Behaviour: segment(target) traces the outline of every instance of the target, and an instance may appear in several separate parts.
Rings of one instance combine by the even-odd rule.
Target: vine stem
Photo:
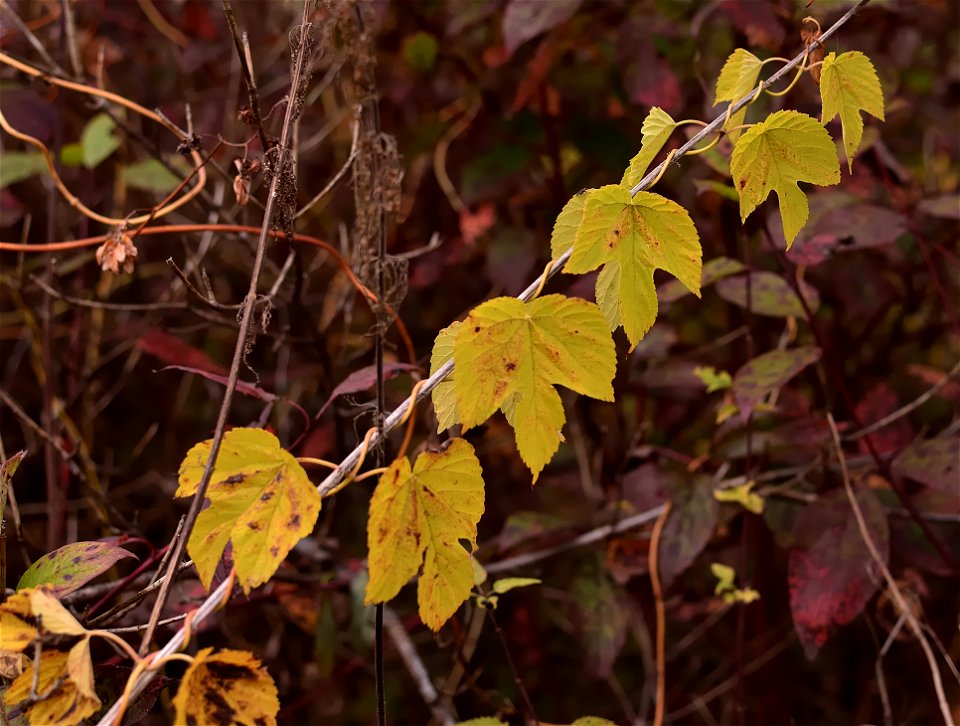
[[[656,669],[656,686],[654,726],[662,726],[665,710],[666,665],[665,660],[665,609],[663,593],[659,572],[659,563],[658,559],[659,547],[662,532],[671,508],[671,503],[669,499],[664,505],[653,527],[649,551],[649,567],[656,614],[656,634],[655,647]]]
[[[845,454],[842,449],[839,433],[832,414],[828,412],[827,418],[836,455],[840,464],[844,489],[854,514],[861,537],[877,567],[880,571],[889,590],[892,600],[905,618],[910,630],[921,646],[928,664],[942,717],[946,726],[956,726],[944,689],[940,672],[936,662],[936,658],[914,612],[908,604],[879,551],[870,532],[852,486]]]
[[[297,105],[291,97],[287,105],[279,143],[279,156],[276,173],[272,179],[263,218],[248,292],[244,300],[238,335],[225,392],[218,418],[209,456],[179,537],[175,541],[165,576],[164,584],[159,591],[139,652],[145,653],[151,643],[156,625],[167,599],[169,589],[204,500],[220,450],[239,377],[239,373],[250,333],[260,274],[262,267],[280,180],[285,168],[283,156],[286,152],[293,123],[294,111]],[[305,0],[300,25],[301,40],[291,77],[292,93],[299,87],[307,44],[306,37],[309,3]]]
[[[409,408],[430,395],[434,388],[446,379],[454,370],[454,361],[450,360],[424,381],[416,397],[406,398],[383,422],[382,431],[370,443],[375,444],[397,427],[404,418]],[[786,65],[781,68],[766,81],[766,85],[776,82],[802,61],[808,53],[822,45],[871,0],[860,0],[826,31]],[[342,462],[338,467],[317,486],[319,494],[324,495],[339,485],[353,469],[360,457],[361,447],[357,446]],[[229,593],[229,584],[224,582],[205,599],[196,610],[193,621],[196,625],[209,617]],[[722,126],[726,117],[725,111],[679,148],[674,156],[675,161],[685,155],[701,141]],[[183,643],[186,635],[182,628],[174,634],[158,653],[158,657],[176,652]],[[652,170],[631,189],[631,195],[644,190],[666,164],[662,163]],[[138,678],[132,689],[133,697],[142,692],[152,678],[153,674],[144,674]],[[762,89],[757,88],[731,106],[731,113],[749,104]],[[552,278],[569,259],[572,248],[559,257],[548,275]],[[530,301],[539,286],[539,278],[517,297],[523,301]],[[116,703],[97,725],[108,726],[111,722]]]

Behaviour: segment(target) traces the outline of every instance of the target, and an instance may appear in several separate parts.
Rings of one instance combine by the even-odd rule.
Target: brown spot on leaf
[[[509,372],[515,370],[517,366],[515,362],[513,361],[507,360],[505,363],[505,369]]]
[[[207,688],[204,692],[204,699],[214,707],[213,716],[215,724],[227,726],[237,721],[235,712],[230,705],[218,691],[212,688]]]
[[[271,546],[269,551],[270,551],[271,556],[275,558],[278,557],[279,553],[279,546],[275,545]]]
[[[299,527],[301,520],[299,514],[294,514],[289,521],[287,525],[288,529],[295,530]]]
[[[742,191],[745,187],[747,182],[747,179],[748,178],[744,177],[739,180],[738,185],[738,189]]]
[[[260,500],[262,502],[267,502],[271,500],[274,495],[274,493],[268,491],[261,495]]]
[[[247,527],[251,530],[255,531],[259,531],[261,529],[260,524],[254,521],[252,521],[247,523]]]
[[[82,560],[81,556],[77,556],[72,558],[72,563],[75,564],[79,564]]]
[[[228,477],[224,482],[224,483],[229,485],[238,484],[243,482],[245,478],[243,474],[235,474]]]

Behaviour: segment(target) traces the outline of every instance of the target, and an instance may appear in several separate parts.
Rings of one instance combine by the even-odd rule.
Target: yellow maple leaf
[[[245,592],[267,581],[296,543],[312,531],[320,509],[320,497],[302,467],[290,453],[283,449],[275,436],[263,429],[239,428],[226,432],[206,495],[211,505],[200,513],[188,544],[188,551],[195,564],[202,583],[209,589],[215,570],[228,541],[232,543],[237,577]],[[190,496],[196,492],[212,445],[209,440],[191,447],[180,467],[177,497]]]
[[[555,384],[601,400],[613,400],[612,380],[616,363],[614,345],[601,311],[592,303],[559,295],[547,295],[527,303],[515,298],[502,297],[487,301],[475,308],[458,328],[454,345],[456,400],[458,413],[465,428],[477,426],[502,407],[514,431],[520,455],[532,472],[534,481],[559,447],[565,416]]]
[[[620,183],[625,188],[630,189],[640,182],[646,174],[648,168],[654,159],[664,146],[677,125],[670,115],[658,107],[652,107],[644,121],[641,130],[642,138],[640,151],[631,159],[628,167],[625,171]]]
[[[757,87],[761,64],[761,60],[748,51],[738,48],[730,55],[722,68],[716,84],[715,105],[723,101],[734,103],[739,100]],[[747,109],[743,108],[730,116],[725,125],[725,129],[731,129],[743,123]],[[729,132],[730,141],[736,141],[741,132],[738,128]]]
[[[730,169],[734,184],[739,194],[741,218],[743,222],[774,190],[778,198],[787,250],[808,219],[809,209],[806,194],[797,186],[800,181],[826,186],[840,183],[840,173],[835,144],[823,126],[810,116],[794,111],[778,111],[746,131],[736,145],[731,158]]]
[[[173,701],[176,724],[201,724],[205,726],[229,726],[235,724],[246,726],[275,726],[279,705],[276,685],[267,671],[250,652],[225,649],[214,653],[212,648],[206,648],[197,653],[184,675]]]
[[[470,594],[474,580],[474,570],[469,555],[459,541],[464,540],[476,547],[476,527],[484,508],[484,492],[481,467],[470,444],[462,439],[455,439],[442,452],[426,452],[418,456],[412,470],[408,458],[397,459],[380,478],[371,501],[367,532],[369,577],[365,598],[366,604],[381,603],[391,599],[423,567],[418,586],[418,600],[421,620],[433,630],[438,630]]]
[[[883,121],[884,117],[884,102],[882,90],[877,74],[872,63],[867,56],[857,50],[838,55],[832,52],[825,57],[821,70],[820,87],[822,103],[822,123],[826,124],[839,113],[841,121],[844,146],[850,171],[852,172],[852,161],[862,139],[863,127],[862,110]]]

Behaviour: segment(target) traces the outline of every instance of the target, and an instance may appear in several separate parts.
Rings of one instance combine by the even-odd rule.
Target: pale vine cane
[[[629,191],[633,195],[650,187],[669,165],[694,150],[697,144],[722,127],[729,116],[753,102],[768,88],[783,78],[792,70],[805,61],[813,50],[822,46],[863,7],[871,0],[860,0],[801,52],[753,90],[715,118],[665,160],[655,167]],[[433,389],[453,372],[455,363],[451,360],[438,369],[433,375],[418,384],[413,393],[384,420],[381,431],[367,434],[362,442],[316,487],[322,497],[336,490],[357,471],[370,447],[375,446],[385,437],[409,418],[412,407],[429,395]],[[233,582],[229,578],[209,594],[190,619],[191,627],[199,624],[219,608],[228,598]],[[573,252],[569,249],[549,265],[545,272],[517,297],[525,302],[534,298],[546,282],[562,268]],[[185,627],[176,633],[153,657],[159,660],[175,653],[182,647],[189,634],[189,629]],[[152,672],[141,672],[127,691],[130,700],[139,695],[156,674]],[[99,721],[97,726],[113,726],[119,713],[121,704],[115,703]]]

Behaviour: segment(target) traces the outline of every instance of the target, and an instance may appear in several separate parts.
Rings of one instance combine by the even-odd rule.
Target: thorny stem
[[[291,102],[287,104],[280,140],[277,172],[271,181],[247,296],[245,297],[236,345],[209,455],[179,538],[175,541],[164,580],[150,617],[150,622],[140,646],[140,652],[145,653],[148,649],[168,595],[170,587],[204,500],[225,433],[226,423],[229,416],[242,362],[250,333],[259,280],[281,177],[284,172],[284,159],[291,130],[296,103]],[[299,87],[307,46],[307,19],[309,3],[305,0],[300,25],[300,43],[291,78],[291,93]]]

